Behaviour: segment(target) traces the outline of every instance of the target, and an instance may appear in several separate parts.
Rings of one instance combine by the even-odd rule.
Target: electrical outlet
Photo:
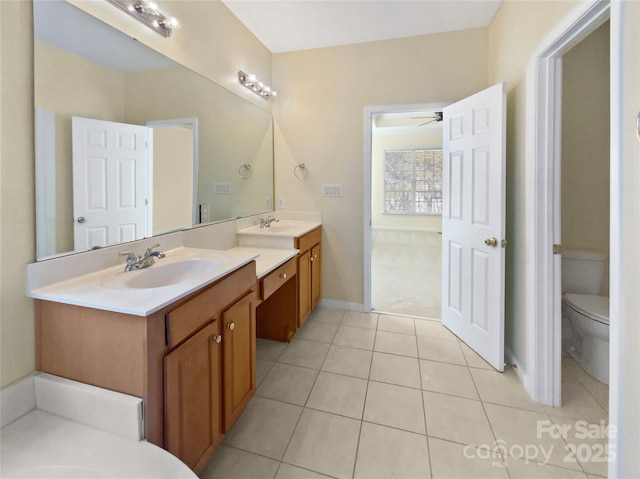
[[[214,183],[214,193],[217,194],[231,194],[231,184],[229,183]]]
[[[285,201],[283,197],[279,197],[278,200],[278,209],[284,209]]]
[[[328,197],[343,197],[342,184],[324,184],[323,187],[323,196]]]
[[[265,201],[265,207],[268,208],[272,208],[272,203],[273,205],[272,199],[271,197],[267,197]]]
[[[200,223],[205,223],[209,222],[209,204],[201,204],[199,205],[200,219]]]

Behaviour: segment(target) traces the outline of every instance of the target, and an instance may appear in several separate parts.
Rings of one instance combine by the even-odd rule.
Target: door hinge
[[[553,247],[553,254],[559,255],[560,253],[561,255],[561,245],[559,244],[554,244]]]

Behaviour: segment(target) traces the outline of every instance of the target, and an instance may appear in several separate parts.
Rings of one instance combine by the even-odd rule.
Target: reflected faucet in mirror
[[[279,222],[279,219],[276,217],[270,218],[272,217],[267,217],[266,219],[264,218],[260,218],[260,228],[269,228],[272,222]]]

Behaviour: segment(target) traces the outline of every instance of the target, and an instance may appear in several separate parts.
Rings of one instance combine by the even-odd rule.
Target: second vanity
[[[144,403],[145,436],[148,441],[165,448],[197,472],[202,469],[245,408],[256,389],[255,358],[256,336],[288,342],[319,300],[321,228],[318,224],[295,236],[281,235],[276,244],[270,243],[277,236],[276,229],[257,233],[268,239],[267,243],[238,235],[240,245],[224,251],[179,247],[166,252],[166,257],[147,269],[125,273],[121,267],[113,267],[34,289],[29,294],[36,299],[36,368],[40,371],[142,398]]]

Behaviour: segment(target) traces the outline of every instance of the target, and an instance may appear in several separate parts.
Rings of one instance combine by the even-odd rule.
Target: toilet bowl
[[[571,339],[565,343],[567,352],[579,363],[584,370],[598,380],[606,384],[609,384],[609,297],[587,294],[568,293],[563,295],[563,316],[568,323]]]

